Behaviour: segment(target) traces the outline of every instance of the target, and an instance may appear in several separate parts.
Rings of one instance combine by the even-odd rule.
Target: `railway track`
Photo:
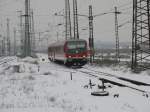
[[[135,84],[141,86],[150,86],[150,83],[146,83],[144,82],[131,79],[124,77],[119,76],[112,74],[104,72],[98,71],[93,70],[89,68],[85,68],[84,66],[84,69],[89,70],[97,74],[101,74],[102,75],[116,78],[122,80]]]
[[[120,77],[113,74],[103,72],[92,70],[93,69],[83,67],[83,69],[76,69],[77,72],[80,72],[85,74],[91,77],[94,77],[99,79],[100,80],[105,82],[106,83],[111,83],[111,84],[123,87],[125,87],[138,91],[143,93],[148,94],[150,95],[150,84],[144,82],[131,79],[126,78],[124,77]]]
[[[16,59],[16,57],[1,57],[0,60],[0,65],[2,65],[12,61]]]
[[[77,73],[79,72],[84,74],[89,77],[93,77],[98,79],[102,81],[102,80],[106,83],[111,83],[111,84],[123,87],[125,87],[141,92],[149,95],[150,97],[150,84],[148,83],[147,83],[140,81],[135,80],[123,77],[117,76],[114,74],[103,72],[94,70],[91,68],[81,67],[83,68],[70,68],[60,65],[63,68],[58,70],[61,71],[70,73],[69,72]],[[59,64],[55,64],[57,65],[59,66]]]

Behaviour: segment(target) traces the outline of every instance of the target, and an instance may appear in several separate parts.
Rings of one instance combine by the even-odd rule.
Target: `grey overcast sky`
[[[64,4],[64,0],[31,0],[31,7],[34,11],[35,27],[36,32],[49,30],[52,32],[49,34],[43,34],[43,37],[47,35],[48,37],[49,35],[52,40],[56,40],[56,31],[60,32],[59,33],[59,37],[60,39],[64,38],[63,33],[65,29],[63,25],[58,27],[55,26],[60,23],[64,23],[64,18],[62,17],[58,17],[54,16],[54,13],[58,13],[63,14]],[[91,4],[93,5],[93,12],[94,16],[96,14],[108,12],[113,12],[115,6],[118,6],[118,10],[119,10],[124,13],[119,15],[118,16],[119,25],[127,21],[132,21],[132,0],[78,0],[78,13],[88,15],[88,5]],[[24,13],[24,1],[26,0],[0,0],[0,15],[1,13],[0,19],[1,29],[0,33],[4,34],[6,27],[6,18],[10,18],[11,22],[11,28],[15,27],[19,30],[19,23],[18,12],[16,11],[22,10]],[[111,41],[111,42],[115,41],[115,21],[114,17],[115,18],[114,14],[110,13],[110,14],[105,15],[94,18],[94,37],[97,42],[97,40],[104,41]],[[120,28],[119,29],[119,33],[120,41],[131,41],[131,23],[129,23]],[[83,29],[88,29],[88,18],[83,17],[79,17],[79,26],[80,38],[88,39],[88,30],[82,30]],[[71,8],[72,8],[72,0],[70,0]],[[12,28],[11,31],[12,33]]]

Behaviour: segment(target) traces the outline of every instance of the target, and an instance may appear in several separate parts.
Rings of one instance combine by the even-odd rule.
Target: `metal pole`
[[[7,51],[6,49],[7,53],[5,54],[10,56],[11,52],[10,54],[11,51],[10,50],[10,26],[9,28],[10,23],[10,19],[7,18]]]
[[[132,28],[132,62],[131,69],[134,70],[135,66],[135,42],[134,44],[135,36],[135,0],[133,0],[133,15]]]
[[[5,54],[5,50],[4,43],[4,38],[2,41],[2,56],[6,55]]]
[[[3,46],[4,52],[4,56],[7,56],[6,51],[6,37],[4,35],[3,39],[4,47]]]
[[[32,20],[31,24],[32,22],[32,42],[33,46],[32,44],[32,49],[34,52],[35,54],[35,47],[36,49],[35,44],[35,35],[34,26],[34,22],[33,9],[31,15]]]
[[[16,54],[16,50],[17,48],[16,45],[17,47],[16,42],[16,29],[14,27],[14,57]]]
[[[41,44],[41,33],[43,32],[39,32],[39,50],[40,52]]]
[[[2,55],[2,40],[0,40],[0,58]]]
[[[25,57],[28,56],[32,55],[31,54],[31,50],[30,41],[30,26],[29,17],[30,15],[29,14],[30,8],[29,3],[30,1],[29,0],[25,0],[25,48],[24,46],[25,50]]]
[[[23,32],[23,27],[22,20],[23,14],[22,16],[22,11],[17,11],[19,12],[20,24],[20,38],[21,42],[20,51],[22,56],[24,56],[24,45],[25,47],[24,43],[25,37],[24,39]]]
[[[132,69],[136,72],[142,71],[143,70],[150,69],[150,58],[149,60],[150,54],[150,11],[150,1],[148,0],[134,0],[133,3],[133,25],[132,42]]]
[[[148,27],[149,29],[148,28],[149,38],[149,50],[150,48],[150,1],[148,0],[147,1],[147,9],[148,21]]]
[[[116,62],[119,62],[120,60],[120,53],[119,48],[120,50],[119,45],[120,47],[119,42],[118,28],[118,14],[121,13],[117,11],[117,7],[115,7],[115,29],[116,43]]]
[[[94,57],[94,44],[93,31],[93,16],[92,11],[92,7],[90,4],[89,9],[89,41],[90,55],[90,63],[93,63]]]
[[[66,34],[66,40],[69,39],[71,39],[72,38],[71,25],[70,10],[70,5],[69,0],[65,0],[65,16],[66,24],[65,22]]]
[[[74,24],[74,39],[79,39],[79,35],[78,26],[78,13],[77,4],[77,0],[73,0],[73,10]]]

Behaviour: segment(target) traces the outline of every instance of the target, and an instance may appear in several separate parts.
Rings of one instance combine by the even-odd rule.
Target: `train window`
[[[72,49],[81,48],[85,48],[86,44],[84,41],[77,41],[73,42],[68,42],[67,47],[68,45],[68,49]]]
[[[76,43],[74,42],[68,42],[67,46],[69,50],[70,49],[75,49],[76,47]]]
[[[77,42],[77,48],[85,48],[85,44],[86,46],[85,42],[81,41],[79,42]]]

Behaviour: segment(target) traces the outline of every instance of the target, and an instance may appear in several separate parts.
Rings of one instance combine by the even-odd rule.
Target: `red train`
[[[58,61],[62,62],[67,65],[81,65],[81,66],[86,64],[87,62],[88,51],[87,48],[87,42],[85,40],[81,39],[68,39],[70,40],[63,41],[59,41],[50,45],[48,48],[48,57],[50,61]]]

